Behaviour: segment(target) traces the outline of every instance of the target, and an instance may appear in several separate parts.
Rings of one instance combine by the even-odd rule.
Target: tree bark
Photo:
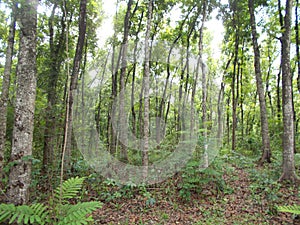
[[[282,66],[282,86],[283,124],[284,128],[283,135],[283,173],[279,180],[297,181],[297,177],[295,172],[294,153],[294,140],[295,136],[294,131],[294,117],[292,97],[292,81],[291,76],[290,53],[291,27],[293,0],[286,0],[286,13],[284,19],[284,29],[282,32],[282,36],[281,40],[282,46],[281,60]]]
[[[12,60],[14,48],[15,37],[16,15],[16,6],[14,3],[12,7],[11,18],[11,23],[9,29],[8,42],[7,44],[6,55],[4,71],[2,83],[2,86],[0,102],[0,179],[2,178],[3,174],[4,155],[5,149],[6,138],[7,118],[7,109],[9,94],[10,80],[12,64]]]
[[[58,40],[57,44],[55,44],[53,23],[56,7],[57,9],[57,4],[54,4],[53,7],[51,16],[50,16],[48,24],[49,28],[49,33],[50,39],[49,37],[50,57],[50,68],[48,85],[47,90],[47,103],[45,122],[46,120],[44,138],[43,163],[43,169],[45,173],[51,166],[53,162],[54,156],[54,151],[56,132],[56,126],[57,114],[56,116],[57,93],[56,89],[59,76],[60,69],[63,59],[62,55],[64,51],[65,43],[65,27],[66,29],[65,20],[65,15],[62,16],[61,21],[61,29]]]
[[[130,25],[130,21],[131,9],[133,2],[132,0],[129,0],[127,5],[127,9],[124,21],[124,32],[122,44],[121,49],[121,70],[120,77],[119,108],[119,117],[120,129],[119,133],[120,145],[120,156],[121,160],[126,161],[128,160],[127,151],[128,134],[127,133],[127,121],[125,109],[125,79],[127,67],[127,57],[128,41]]]
[[[132,80],[131,89],[132,87],[131,96],[131,104],[132,122],[132,132],[135,137],[137,134],[136,120],[135,101],[135,81],[136,75],[137,61],[137,57],[139,38],[139,34],[141,31],[142,27],[142,23],[144,16],[144,11],[142,11],[139,20],[138,29],[136,35],[134,51],[133,57],[134,57],[133,71],[132,74]]]
[[[75,91],[77,88],[78,77],[79,75],[81,62],[82,60],[83,50],[85,42],[86,32],[86,14],[87,0],[81,0],[80,3],[79,27],[79,31],[76,49],[76,51],[73,63],[73,68],[71,76],[70,87],[69,93],[68,104],[67,102],[69,108],[68,113],[68,120],[66,121],[67,125],[67,130],[66,145],[64,163],[65,161],[65,170],[69,169],[71,164],[71,149],[72,133],[72,129],[73,115],[72,117],[73,109],[73,104]]]
[[[218,142],[220,145],[222,141],[223,127],[223,122],[222,122],[224,118],[223,114],[224,110],[224,99],[225,85],[224,78],[225,80],[225,75],[229,67],[231,62],[234,55],[232,55],[230,59],[227,62],[224,72],[221,84],[221,86],[218,97],[218,132],[217,134]],[[228,145],[229,143],[229,129],[228,131]],[[227,114],[227,118],[229,118],[228,113]],[[228,109],[227,110],[228,112]],[[229,122],[228,123],[229,125]]]
[[[297,65],[298,76],[297,79],[297,87],[300,94],[300,47],[299,30],[299,16],[298,12],[299,6],[299,0],[296,0],[295,15],[295,26],[296,42],[296,49]]]
[[[238,34],[236,34],[235,43],[235,55],[233,72],[232,81],[232,85],[231,83],[232,89],[232,150],[234,151],[236,147],[236,137],[237,119],[237,105],[236,90],[235,85],[236,87],[236,78],[238,74],[237,71],[238,57],[239,39]],[[235,31],[238,32],[238,30]]]
[[[25,0],[21,5],[19,16],[20,38],[17,72],[17,87],[14,122],[12,144],[12,149],[10,161],[13,165],[10,170],[8,187],[7,191],[7,195],[11,203],[18,205],[27,203],[29,199],[29,187],[31,179],[31,163],[30,158],[32,154],[32,147],[34,123],[35,97],[36,97],[36,58],[37,10],[38,0]]]
[[[281,95],[280,91],[281,89],[281,85],[282,67],[282,61],[280,64],[279,72],[277,76],[277,90],[276,88],[277,96],[277,118],[279,122],[281,118],[281,111],[282,113],[281,104]],[[279,20],[282,33],[284,29],[284,20],[281,9],[281,0],[278,0],[278,8]],[[280,39],[281,45],[282,43],[282,39]]]
[[[256,22],[254,9],[255,9],[253,0],[248,0],[248,6],[249,8],[251,25],[252,37],[253,48],[255,57],[254,61],[255,71],[257,90],[259,98],[260,108],[261,131],[262,138],[263,152],[262,156],[259,161],[260,166],[261,165],[265,162],[271,163],[271,152],[270,145],[269,130],[267,112],[265,96],[261,71],[260,56],[260,52],[257,39]]]
[[[148,175],[148,167],[149,161],[148,157],[149,145],[149,120],[150,110],[149,105],[150,107],[149,100],[150,78],[150,58],[149,43],[151,28],[153,0],[148,0],[148,8],[147,23],[145,39],[145,54],[144,75],[144,100],[145,98],[144,105],[144,129],[143,127],[144,133],[144,144],[142,152],[143,177],[146,179]]]

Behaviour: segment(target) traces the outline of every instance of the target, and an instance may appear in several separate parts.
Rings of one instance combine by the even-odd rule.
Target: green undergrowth
[[[94,221],[91,213],[97,209],[102,207],[102,203],[98,201],[81,202],[79,194],[82,188],[83,183],[85,178],[81,178],[75,177],[76,178],[71,178],[63,182],[63,184],[55,189],[53,195],[48,200],[47,204],[43,203],[35,203],[27,205],[22,205],[16,206],[12,204],[0,204],[0,222],[5,222],[5,224],[44,224],[59,225],[74,224],[78,225],[85,224],[90,224]],[[73,202],[76,201],[76,204]]]

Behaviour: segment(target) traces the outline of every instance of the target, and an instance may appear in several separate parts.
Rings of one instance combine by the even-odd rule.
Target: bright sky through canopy
[[[113,0],[109,1],[103,1],[103,11],[105,12],[104,19],[102,25],[98,31],[98,35],[99,41],[98,43],[99,47],[104,47],[106,39],[113,35],[113,17],[115,16],[116,8],[115,3],[116,5],[116,0]],[[217,13],[216,9],[211,15],[211,20],[207,21],[206,23],[206,27],[211,34],[213,38],[212,42],[211,43],[212,53],[214,57],[219,58],[221,54],[221,47],[220,47],[223,37],[224,28],[222,24],[222,21],[220,21],[216,19]],[[174,11],[173,9],[172,17],[174,17],[175,18],[171,20],[173,21],[178,21],[180,17],[180,11],[175,9]]]

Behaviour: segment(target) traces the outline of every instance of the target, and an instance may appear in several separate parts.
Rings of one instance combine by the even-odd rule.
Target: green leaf
[[[300,215],[300,205],[295,205],[291,206],[278,206],[278,211],[282,212],[286,212],[295,214]]]
[[[18,216],[17,212],[16,214],[15,214],[10,218],[9,223],[10,224],[11,224],[15,221]]]
[[[62,200],[67,200],[76,197],[76,196],[81,188],[84,181],[85,177],[80,178],[78,177],[74,177],[76,178],[71,178],[63,182],[62,187],[60,187],[60,186],[55,189],[55,193],[54,197],[56,201],[60,201],[59,200],[61,196]],[[59,192],[63,191],[62,192],[62,193]]]
[[[0,222],[1,222],[5,221],[10,218],[10,216],[13,214],[9,211],[2,213],[1,211]]]

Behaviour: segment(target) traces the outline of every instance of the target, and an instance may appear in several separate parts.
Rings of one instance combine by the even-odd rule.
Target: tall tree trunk
[[[144,129],[143,127],[144,133],[144,144],[142,152],[142,156],[143,174],[144,179],[147,178],[148,174],[148,165],[149,161],[148,157],[149,145],[149,118],[150,112],[149,105],[150,107],[149,100],[150,78],[150,59],[149,42],[151,29],[152,15],[153,0],[148,0],[148,8],[147,23],[145,41],[145,54],[144,75],[144,100],[145,98],[144,105]]]
[[[276,108],[277,106],[277,118],[278,122],[280,121],[281,117],[281,78],[282,72],[281,74],[282,68],[281,64],[279,70],[277,77],[276,95],[277,101]]]
[[[82,60],[83,50],[85,42],[86,32],[86,14],[87,0],[81,0],[80,3],[79,27],[79,31],[76,49],[75,55],[73,63],[73,68],[71,76],[69,95],[68,102],[68,120],[66,121],[67,133],[66,139],[65,154],[64,163],[65,161],[65,170],[70,169],[71,159],[71,151],[72,131],[73,115],[72,117],[73,109],[73,104],[75,92],[77,88],[78,77],[79,75],[81,62]]]
[[[270,85],[270,80],[272,68],[272,59],[270,47],[270,42],[269,40],[268,47],[268,62],[269,62],[268,66],[268,70],[266,80],[266,95],[269,99],[269,102],[271,110],[272,113],[271,114],[273,118],[275,115],[274,109],[273,108],[271,92]]]
[[[218,96],[218,128],[217,137],[219,146],[222,142],[223,126],[223,119],[224,101],[224,96],[225,84],[222,80],[221,85],[221,87]]]
[[[279,122],[281,118],[281,94],[280,92],[281,88],[281,84],[282,66],[282,61],[280,64],[279,72],[277,76],[277,85],[276,89],[277,99],[277,118]],[[282,14],[281,5],[281,0],[278,0],[278,8],[279,20],[282,33],[284,29],[284,19]],[[282,45],[282,39],[280,39],[281,43]]]
[[[143,17],[144,19],[144,11],[142,11],[141,14],[136,35],[134,51],[133,55],[134,59],[133,69],[132,76],[132,80],[131,89],[132,87],[131,94],[131,104],[132,122],[132,132],[135,137],[137,134],[136,120],[135,101],[135,95],[134,97],[135,91],[135,81],[136,75],[137,59],[137,55],[139,40],[139,33],[141,32]]]
[[[229,147],[230,144],[230,98],[229,93],[226,101],[226,120],[227,136],[227,143]]]
[[[265,162],[271,162],[271,152],[270,145],[269,130],[267,112],[265,96],[262,77],[261,71],[260,58],[260,52],[257,39],[256,22],[254,8],[254,0],[248,0],[248,4],[250,15],[251,24],[252,32],[252,40],[255,58],[254,61],[256,80],[257,90],[259,98],[260,108],[261,131],[262,138],[263,152],[262,156],[259,161],[260,166],[261,165]]]
[[[298,76],[297,79],[297,87],[300,94],[300,47],[299,30],[299,16],[298,12],[299,6],[299,0],[296,0],[295,15],[295,26],[296,42],[296,49],[297,65]]]
[[[237,70],[238,60],[239,40],[238,33],[236,34],[235,43],[235,55],[233,72],[232,81],[232,85],[231,83],[232,89],[232,150],[235,150],[236,146],[236,137],[237,119],[237,105],[236,90],[235,85],[236,87],[236,78],[238,74]],[[238,30],[235,31],[238,32]]]
[[[232,55],[230,59],[228,61],[225,68],[221,84],[221,86],[218,97],[218,130],[217,137],[220,145],[222,140],[221,140],[223,132],[223,118],[224,120],[223,114],[224,106],[223,108],[224,103],[224,99],[225,85],[224,81],[225,77],[225,75],[230,65],[232,59],[234,55]],[[229,131],[228,133],[228,145],[229,143]],[[227,112],[227,117],[229,118],[228,114]],[[228,109],[227,110],[228,112]]]
[[[65,19],[66,15],[63,15],[61,19],[61,29],[58,40],[57,44],[55,44],[53,22],[57,5],[58,4],[54,4],[51,15],[48,22],[49,26],[49,33],[50,39],[49,37],[50,55],[50,71],[48,84],[47,91],[47,103],[45,122],[46,120],[44,138],[43,161],[43,169],[45,173],[47,169],[50,169],[53,162],[55,143],[56,131],[57,133],[56,127],[56,123],[57,117],[56,113],[57,95],[56,86],[57,88],[57,82],[59,77],[60,67],[63,60],[62,53],[63,55],[65,44],[65,30],[66,26],[65,23]]]
[[[283,173],[279,180],[297,181],[297,178],[295,173],[294,154],[294,140],[295,136],[294,131],[294,117],[292,97],[292,86],[290,58],[290,52],[291,30],[292,11],[293,5],[293,0],[286,0],[286,13],[284,19],[284,29],[282,32],[282,36],[281,40],[282,46],[281,60],[282,64],[282,88],[283,122],[284,129],[283,136]]]
[[[202,23],[200,28],[199,39],[198,47],[199,53],[199,62],[201,67],[202,83],[202,118],[204,147],[204,153],[203,155],[204,163],[203,167],[206,168],[209,166],[208,147],[207,139],[208,137],[207,132],[208,134],[207,128],[208,130],[207,123],[207,92],[208,94],[207,87],[207,73],[205,67],[205,63],[204,65],[202,57],[203,55],[203,35],[207,12],[207,1],[203,1]],[[198,78],[196,75],[196,82]]]
[[[17,71],[17,87],[14,122],[12,142],[12,149],[10,161],[13,165],[10,170],[8,187],[7,191],[7,195],[11,203],[18,205],[27,203],[29,199],[29,187],[31,179],[31,163],[30,158],[32,154],[32,147],[34,123],[35,97],[36,97],[36,56],[37,10],[38,0],[27,0],[22,2],[19,15],[20,26],[20,36],[19,53]]]
[[[16,6],[14,3],[12,7],[11,18],[11,23],[9,29],[8,42],[6,52],[5,66],[4,71],[2,83],[2,86],[0,102],[0,179],[2,178],[3,174],[2,169],[3,171],[4,156],[6,139],[7,117],[7,109],[9,94],[10,80],[12,64],[12,60],[14,47],[15,37],[16,15]]]
[[[126,161],[128,160],[127,151],[127,144],[128,140],[127,133],[127,121],[125,109],[125,79],[127,67],[127,59],[128,39],[129,35],[130,23],[131,9],[133,1],[129,0],[127,5],[127,9],[124,21],[124,32],[122,44],[121,49],[122,49],[121,54],[121,70],[120,77],[119,108],[119,116],[120,130],[119,134],[120,144],[120,156],[121,160]]]

